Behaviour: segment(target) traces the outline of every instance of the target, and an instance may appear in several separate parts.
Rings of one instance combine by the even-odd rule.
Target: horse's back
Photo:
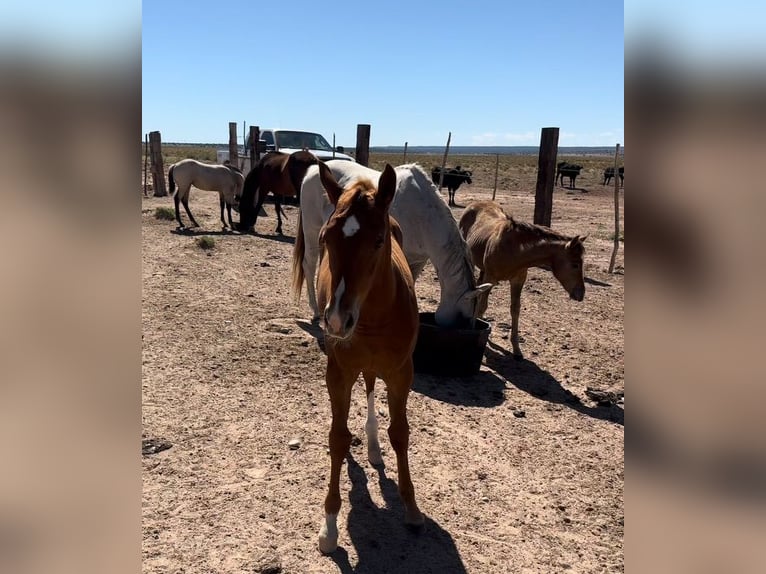
[[[472,261],[479,269],[484,269],[484,262],[487,250],[500,231],[502,227],[508,220],[508,216],[504,210],[493,201],[478,201],[470,204],[462,214],[458,224],[460,231],[468,246]]]

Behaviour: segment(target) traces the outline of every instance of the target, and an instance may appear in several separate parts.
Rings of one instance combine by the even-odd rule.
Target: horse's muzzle
[[[335,338],[344,340],[349,338],[353,334],[356,323],[356,319],[353,313],[349,312],[344,313],[338,312],[328,312],[326,311],[324,315],[324,323],[326,335]]]
[[[579,302],[583,301],[585,292],[585,286],[575,287],[570,293],[570,298]]]

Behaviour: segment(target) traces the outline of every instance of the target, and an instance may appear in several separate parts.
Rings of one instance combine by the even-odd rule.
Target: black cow
[[[604,180],[602,185],[607,185],[614,176],[614,167],[607,167],[604,171]],[[620,180],[620,186],[623,187],[624,185],[624,166],[618,168],[618,173]]]
[[[470,185],[472,182],[472,171],[466,170],[462,170],[460,165],[453,168],[446,168],[443,175],[442,186],[447,187],[449,198],[448,204],[451,206],[460,207],[455,202],[455,192],[463,182]],[[433,182],[438,186],[441,173],[441,167],[435,166],[431,173]]]
[[[576,178],[580,173],[582,166],[563,161],[557,163],[556,181],[560,179],[560,184],[563,188],[563,180],[565,176],[569,178],[569,189],[575,189],[575,182]]]

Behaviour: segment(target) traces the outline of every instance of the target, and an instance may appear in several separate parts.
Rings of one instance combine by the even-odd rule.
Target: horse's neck
[[[565,247],[565,240],[559,236],[547,235],[539,233],[531,232],[511,226],[511,231],[512,243],[515,247],[516,255],[515,259],[518,263],[519,269],[542,265],[550,265],[552,258]]]
[[[427,254],[437,273],[442,293],[461,295],[472,287],[473,271],[468,259],[467,249],[456,224],[445,225],[435,218],[422,222],[421,231],[424,235],[424,242]]]

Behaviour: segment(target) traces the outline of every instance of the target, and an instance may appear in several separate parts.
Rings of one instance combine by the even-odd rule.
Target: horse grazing
[[[268,193],[273,193],[278,222],[275,233],[282,235],[281,201],[283,197],[290,197],[299,195],[302,181],[308,167],[317,163],[317,157],[306,151],[300,151],[289,154],[275,151],[264,155],[248,174],[244,181],[244,187],[239,207],[240,213],[240,220],[238,228],[241,232],[254,231],[258,215]]]
[[[569,178],[570,183],[569,188],[574,190],[576,177],[581,174],[582,166],[564,161],[562,161],[557,164],[556,180],[560,180],[560,184],[563,188],[563,180],[565,176]]]
[[[392,236],[395,224],[388,212],[396,191],[397,177],[393,168],[387,164],[379,179],[377,190],[371,180],[362,178],[344,187],[339,184],[328,167],[321,161],[318,168],[321,181],[335,209],[321,231],[323,251],[317,282],[318,301],[322,309],[327,357],[326,384],[331,403],[332,421],[329,436],[331,463],[330,481],[325,503],[325,521],[319,533],[319,549],[327,554],[337,549],[337,516],[341,506],[339,480],[342,463],[348,452],[352,437],[347,425],[352,389],[361,372],[364,378],[368,404],[367,433],[368,459],[374,465],[382,463],[374,405],[374,387],[377,375],[386,383],[390,418],[389,435],[397,460],[399,492],[405,506],[405,523],[418,526],[425,521],[416,503],[408,462],[409,427],[406,412],[407,401],[414,374],[412,356],[418,332],[419,318],[413,279],[398,239]]]
[[[603,174],[604,180],[602,185],[607,185],[611,180],[614,176],[614,167],[606,167]],[[620,186],[623,187],[624,185],[624,166],[618,168],[618,173],[620,180]]]
[[[469,205],[460,218],[459,227],[468,244],[473,261],[480,271],[480,281],[487,281],[494,284],[507,279],[510,283],[511,291],[512,346],[514,355],[519,358],[523,356],[519,346],[518,324],[520,309],[520,297],[529,267],[547,267],[575,301],[582,301],[585,293],[583,273],[584,236],[569,237],[553,231],[546,227],[518,221],[504,212],[502,208],[492,201],[478,201]],[[480,298],[479,305],[481,316],[487,310],[488,294]]]
[[[226,207],[230,226],[234,228],[231,213],[231,207],[235,200],[242,192],[244,180],[242,172],[232,165],[217,165],[207,164],[191,159],[184,159],[170,166],[168,173],[171,196],[178,184],[178,191],[174,194],[175,214],[180,228],[184,226],[180,216],[179,202],[183,204],[185,210],[193,225],[198,228],[198,224],[190,211],[188,203],[190,189],[192,185],[201,190],[219,192],[222,224],[226,228],[226,222],[224,218],[224,206]]]
[[[440,284],[441,297],[434,319],[438,325],[448,327],[470,322],[476,317],[476,301],[479,294],[490,289],[490,284],[476,286],[472,266],[466,246],[450,210],[422,168],[414,163],[395,167],[397,179],[395,196],[389,210],[400,226],[403,234],[403,250],[413,276],[416,280],[430,259],[436,270]],[[319,236],[321,228],[334,209],[323,189],[318,167],[311,166],[307,172],[301,189],[299,222],[293,257],[293,291],[299,300],[305,278],[309,301],[315,321],[320,317],[314,287],[317,262],[320,253]],[[381,176],[380,172],[352,162],[341,160],[331,160],[326,164],[340,185],[347,187],[356,180],[364,178],[375,181]]]

